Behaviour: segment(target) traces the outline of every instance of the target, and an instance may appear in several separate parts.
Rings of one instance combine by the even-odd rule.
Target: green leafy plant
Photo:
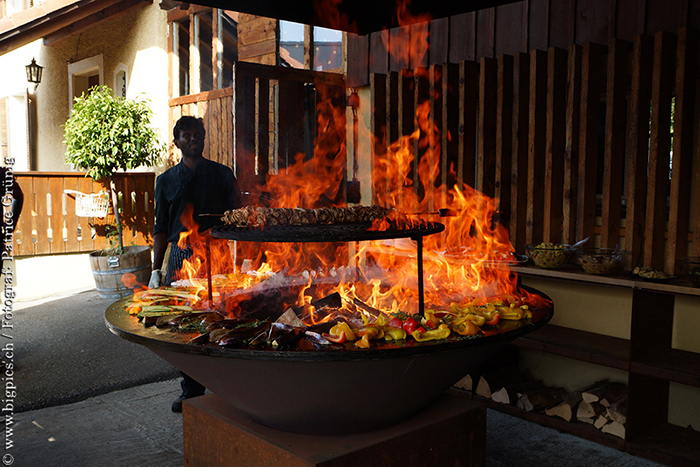
[[[115,251],[121,252],[123,248],[122,226],[118,209],[117,192],[113,177],[114,173],[120,170],[124,171],[140,167],[157,165],[165,151],[165,145],[159,140],[156,130],[149,125],[152,115],[148,99],[128,99],[115,95],[108,86],[97,86],[90,89],[87,94],[75,98],[71,115],[64,126],[64,142],[67,146],[66,161],[87,172],[87,175],[97,181],[107,179],[111,193],[111,202],[115,216],[115,222],[110,231],[116,231],[116,243]]]

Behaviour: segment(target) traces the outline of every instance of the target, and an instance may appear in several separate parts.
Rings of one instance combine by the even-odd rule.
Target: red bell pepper
[[[395,328],[402,328],[403,326],[403,322],[398,318],[394,318],[392,319],[391,319],[387,325],[387,326]]]
[[[408,318],[407,318],[403,324],[403,328],[407,333],[411,334],[419,327],[419,323],[414,318],[410,317]]]
[[[493,326],[497,324],[498,324],[501,315],[499,313],[495,313],[492,318],[488,320],[486,320],[484,324],[489,326]]]

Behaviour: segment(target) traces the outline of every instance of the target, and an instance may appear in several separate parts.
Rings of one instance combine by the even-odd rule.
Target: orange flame
[[[435,221],[446,225],[443,233],[424,237],[423,273],[425,306],[449,310],[452,306],[485,302],[495,297],[529,295],[517,288],[517,279],[507,266],[516,259],[506,230],[497,220],[497,202],[464,183],[447,186],[440,180],[457,180],[452,166],[447,174],[440,174],[440,129],[430,120],[430,106],[428,101],[419,103],[416,114],[416,131],[388,145],[386,153],[375,158],[372,173],[373,192],[377,204],[395,209],[392,219],[410,226]],[[357,312],[356,299],[368,306],[386,313],[398,312],[416,313],[419,309],[417,252],[415,243],[410,239],[349,243],[256,243],[236,242],[234,249],[226,242],[210,240],[210,250],[207,254],[205,234],[200,234],[189,210],[182,218],[187,229],[180,241],[194,245],[194,253],[181,269],[181,275],[204,287],[202,279],[207,277],[209,266],[221,305],[230,316],[236,315],[241,305],[266,283],[263,279],[274,273],[289,278],[296,278],[304,283],[294,303],[307,325],[327,320],[311,306],[310,288],[317,298],[337,291],[346,309]],[[345,109],[324,95],[323,86],[319,86],[320,102],[317,111],[317,134],[313,158],[298,154],[294,163],[275,174],[268,174],[264,188],[266,195],[258,200],[258,204],[273,207],[297,207],[312,208],[344,205],[342,188],[346,177]],[[427,35],[414,34],[408,47],[392,47],[413,55],[403,59],[420,61],[427,51]],[[402,2],[397,13],[401,21],[415,22],[417,18],[409,18],[408,2]],[[440,208],[451,210],[453,217],[435,217],[434,213]],[[544,300],[535,296],[526,296],[531,304],[542,305]],[[373,228],[387,229],[389,222],[376,222]]]

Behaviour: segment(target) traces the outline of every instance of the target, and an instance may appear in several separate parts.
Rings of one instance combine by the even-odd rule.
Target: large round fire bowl
[[[428,405],[464,376],[476,370],[516,338],[541,327],[552,318],[553,308],[533,313],[533,319],[520,322],[523,326],[498,334],[448,342],[428,343],[402,348],[335,351],[276,351],[221,348],[210,345],[188,344],[189,335],[151,327],[146,328],[125,310],[125,298],[111,305],[105,312],[106,324],[111,331],[122,338],[143,345],[179,369],[203,384],[214,393],[261,424],[285,431],[310,434],[339,434],[370,431],[390,426],[406,419]]]

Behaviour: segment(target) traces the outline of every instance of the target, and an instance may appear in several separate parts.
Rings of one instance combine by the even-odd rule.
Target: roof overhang
[[[456,1],[422,0],[301,0],[294,1],[285,0],[195,0],[188,3],[208,6],[261,16],[351,32],[363,35],[381,30],[460,14],[510,3],[515,3],[523,0],[466,0]],[[164,2],[172,4],[177,2],[170,0]],[[405,5],[405,8],[399,8],[398,4]]]
[[[39,39],[53,34],[62,37],[79,32],[117,15],[123,14],[132,8],[152,2],[152,0],[46,0],[28,9],[18,12],[9,17],[0,19],[0,55]]]

